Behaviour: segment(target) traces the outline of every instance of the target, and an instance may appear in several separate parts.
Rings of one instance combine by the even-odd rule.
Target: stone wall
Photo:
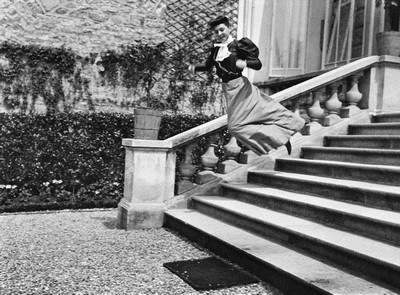
[[[83,57],[92,56],[110,49],[116,49],[122,45],[130,44],[140,41],[147,43],[158,43],[165,40],[165,15],[166,5],[164,0],[0,0],[0,41],[13,41],[23,44],[33,44],[48,47],[59,47],[64,46],[70,48],[79,55]],[[85,75],[92,81],[90,88],[93,103],[97,111],[121,111],[131,112],[133,107],[127,107],[127,101],[132,100],[122,89],[109,89],[98,86],[98,74],[95,67],[85,68]],[[75,107],[78,111],[88,109],[88,101],[82,101]],[[45,109],[39,100],[36,104],[36,110],[41,111]]]
[[[137,40],[157,43],[164,40],[165,26],[165,12],[166,6],[163,0],[0,0],[0,41],[13,40],[23,44],[37,44],[45,46],[59,47],[63,45],[71,48],[82,56],[115,48],[122,44],[130,44]]]

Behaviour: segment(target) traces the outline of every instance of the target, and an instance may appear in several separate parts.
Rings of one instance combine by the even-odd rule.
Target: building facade
[[[274,78],[281,78],[306,74],[336,67],[362,57],[377,54],[375,34],[384,30],[384,0],[227,0],[223,1],[201,0],[190,1],[166,0],[27,0],[5,0],[0,2],[0,42],[13,41],[23,44],[34,44],[42,46],[57,47],[65,46],[71,48],[81,56],[88,56],[93,59],[102,52],[139,41],[151,43],[168,42],[171,51],[181,47],[193,47],[194,56],[199,59],[204,59],[209,41],[206,37],[210,34],[207,23],[211,18],[221,14],[228,15],[233,22],[233,34],[239,38],[245,36],[250,38],[258,45],[263,66],[260,71],[247,70],[246,75],[254,82],[264,82]],[[94,105],[101,109],[120,110],[123,104],[125,111],[131,111],[124,92],[111,90],[98,86],[96,68],[86,68],[85,74],[91,81],[91,95]],[[188,58],[181,63],[194,62]],[[0,55],[0,66],[4,61]]]
[[[366,0],[240,0],[239,13],[238,36],[248,36],[259,45],[262,59],[264,66],[260,73],[249,73],[255,82],[261,82],[272,78],[297,75],[336,67],[345,64],[362,57],[377,54],[376,43],[376,33],[384,30],[384,1]]]

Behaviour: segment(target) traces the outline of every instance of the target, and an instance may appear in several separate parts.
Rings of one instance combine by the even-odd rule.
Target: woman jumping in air
[[[262,65],[259,59],[259,50],[255,44],[248,38],[243,38],[239,40],[234,39],[230,34],[229,20],[225,16],[221,16],[210,22],[210,26],[214,32],[218,41],[211,50],[211,52],[205,64],[193,65],[188,66],[190,71],[210,71],[215,66],[218,77],[222,79],[222,83],[223,92],[227,102],[228,130],[235,137],[245,146],[259,155],[268,153],[271,150],[279,147],[285,145],[290,155],[291,152],[290,137],[295,133],[301,130],[305,123],[303,119],[287,109],[267,95],[263,93],[246,78],[242,74],[243,69],[246,67],[256,70],[261,69]]]

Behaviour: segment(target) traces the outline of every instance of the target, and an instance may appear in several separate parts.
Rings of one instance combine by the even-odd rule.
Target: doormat
[[[215,257],[209,257],[204,259],[169,262],[162,265],[178,276],[196,290],[209,290],[218,289],[242,285],[257,283],[260,281],[241,270]]]

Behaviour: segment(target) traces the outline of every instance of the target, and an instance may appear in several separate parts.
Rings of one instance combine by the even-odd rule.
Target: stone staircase
[[[374,115],[370,124],[354,124],[349,126],[347,136],[327,136],[323,147],[302,147],[302,158],[277,158],[274,171],[249,171],[247,183],[223,183],[223,196],[196,196],[191,199],[191,209],[173,209],[166,212],[166,226],[171,227],[201,245],[239,265],[288,294],[400,294],[400,113]]]

